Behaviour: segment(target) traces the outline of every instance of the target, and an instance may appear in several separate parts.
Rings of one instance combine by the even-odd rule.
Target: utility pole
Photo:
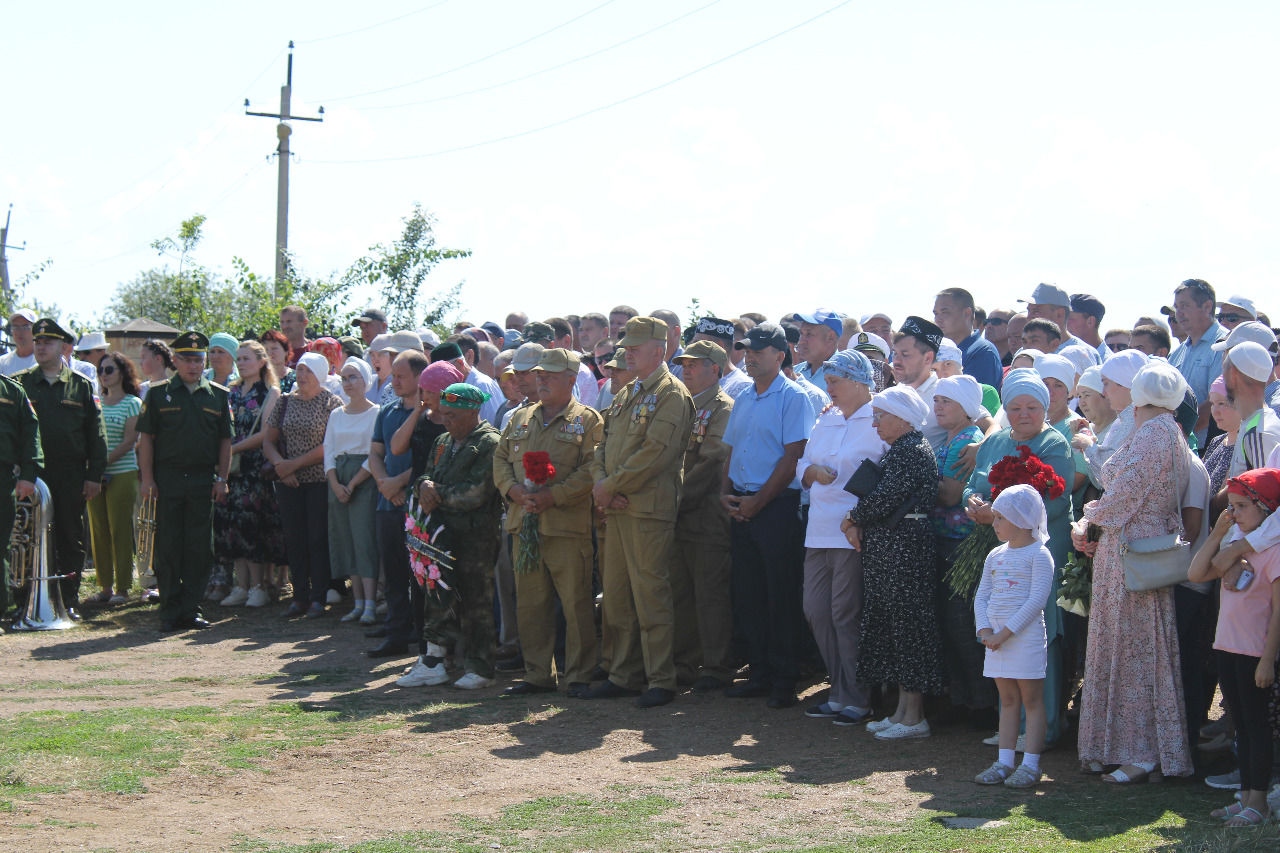
[[[7,264],[7,249],[25,250],[25,240],[22,246],[8,247],[8,235],[13,204],[9,204],[5,224],[0,231],[0,290],[8,294],[11,290],[11,284]]]
[[[247,115],[274,118],[278,120],[277,128],[278,146],[277,150],[278,168],[277,214],[274,289],[278,297],[281,282],[287,277],[288,198],[289,180],[289,138],[292,132],[289,120],[323,122],[324,107],[319,107],[319,117],[294,116],[290,111],[294,42],[291,40],[288,45],[289,50],[286,82],[281,88],[279,113],[252,112],[248,110],[250,103],[246,97],[244,104]]]

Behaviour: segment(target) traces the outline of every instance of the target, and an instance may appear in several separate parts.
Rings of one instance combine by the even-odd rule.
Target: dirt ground
[[[681,803],[662,817],[678,823],[681,846],[706,850],[768,836],[784,817],[788,825],[855,826],[867,820],[884,828],[931,810],[961,810],[1012,795],[975,788],[970,779],[993,758],[980,733],[963,724],[940,728],[932,739],[884,744],[863,731],[803,717],[803,707],[769,711],[762,701],[682,694],[669,706],[642,712],[626,700],[588,702],[554,694],[525,699],[498,698],[511,679],[474,694],[446,687],[401,690],[392,683],[413,660],[371,661],[362,652],[373,644],[356,625],[338,623],[337,613],[315,620],[284,620],[275,606],[267,612],[211,608],[214,628],[172,636],[157,634],[154,614],[137,604],[124,610],[90,613],[87,623],[69,632],[4,636],[0,718],[45,709],[110,712],[131,706],[155,708],[238,705],[243,709],[288,701],[316,710],[341,708],[391,725],[274,756],[259,763],[269,772],[211,772],[181,765],[149,779],[143,794],[109,794],[82,790],[17,799],[13,813],[0,814],[0,849],[25,851],[118,850],[223,850],[247,839],[287,843],[356,841],[443,827],[456,816],[494,816],[505,806],[548,795],[661,792]],[[1069,750],[1046,755],[1048,777],[1072,785],[1084,784]],[[765,774],[763,784],[741,785],[752,774]],[[806,691],[813,701],[824,687],[816,683]]]

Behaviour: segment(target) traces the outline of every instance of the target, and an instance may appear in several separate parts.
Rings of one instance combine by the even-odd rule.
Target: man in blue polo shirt
[[[935,323],[942,331],[944,336],[955,342],[963,354],[963,372],[975,378],[979,383],[989,385],[999,390],[1003,377],[1000,353],[992,343],[984,338],[974,326],[975,303],[972,294],[960,287],[945,288],[936,296],[933,310]]]
[[[796,317],[800,322],[799,330],[800,334],[795,350],[801,361],[796,367],[796,373],[825,393],[826,383],[823,373],[823,364],[837,351],[839,339],[843,336],[843,322],[841,317],[834,312],[819,309],[810,314],[797,314]]]
[[[754,384],[738,394],[723,440],[731,449],[721,490],[721,501],[731,519],[732,588],[736,636],[747,640],[750,679],[726,689],[727,697],[768,697],[769,708],[794,707],[803,633],[802,597],[803,531],[799,519],[800,488],[795,471],[817,416],[807,394],[780,372],[791,363],[790,349],[782,328],[766,321],[752,329],[734,346],[744,351],[744,367]]]
[[[1212,346],[1227,335],[1227,330],[1213,317],[1217,304],[1215,291],[1209,283],[1199,279],[1191,279],[1182,282],[1175,290],[1174,308],[1177,322],[1188,336],[1170,355],[1168,361],[1180,372],[1200,403],[1195,433],[1200,446],[1205,445],[1210,415],[1208,393],[1209,385],[1223,372],[1222,351]]]

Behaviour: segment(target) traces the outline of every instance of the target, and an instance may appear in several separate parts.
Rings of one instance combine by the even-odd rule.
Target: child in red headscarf
[[[1188,578],[1194,582],[1203,582],[1226,576],[1222,584],[1217,633],[1214,643],[1224,699],[1236,723],[1241,785],[1240,800],[1210,814],[1227,819],[1227,826],[1257,826],[1268,818],[1267,792],[1272,768],[1272,740],[1267,705],[1276,676],[1277,656],[1280,651],[1280,544],[1248,556],[1237,581],[1235,571],[1214,569],[1211,560],[1221,547],[1257,529],[1264,519],[1280,506],[1280,469],[1266,468],[1248,471],[1227,481],[1228,506],[1192,562]]]

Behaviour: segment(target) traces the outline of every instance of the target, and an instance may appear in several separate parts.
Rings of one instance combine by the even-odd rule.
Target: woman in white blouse
[[[330,558],[334,576],[350,575],[355,608],[340,621],[360,620],[363,625],[375,622],[375,596],[377,577],[376,544],[374,540],[374,513],[377,491],[366,463],[378,409],[369,402],[365,393],[372,383],[373,371],[365,360],[349,357],[341,367],[340,376],[347,401],[345,406],[332,412],[329,417],[324,440],[324,471],[330,490],[328,505]]]
[[[865,459],[877,463],[888,448],[873,427],[871,398],[875,374],[869,360],[860,352],[848,350],[835,353],[824,365],[824,375],[833,406],[819,417],[796,469],[804,487],[810,489],[810,513],[806,532],[804,572],[804,611],[828,670],[831,688],[828,701],[807,709],[806,716],[833,720],[837,725],[854,726],[870,716],[869,686],[856,681],[862,598],[862,571],[859,551],[855,551],[840,528],[841,521],[857,504],[857,498],[842,488]]]

